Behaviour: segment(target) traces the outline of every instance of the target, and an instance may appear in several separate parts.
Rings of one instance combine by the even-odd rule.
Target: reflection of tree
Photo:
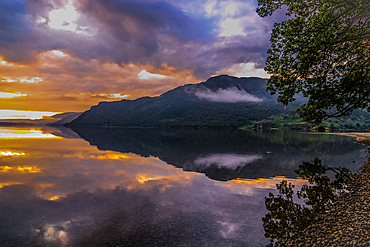
[[[276,197],[271,192],[265,200],[266,207],[270,212],[262,219],[266,237],[271,239],[270,246],[286,246],[288,242],[299,237],[299,234],[310,225],[321,220],[323,217],[325,210],[341,192],[345,190],[346,186],[353,176],[347,168],[334,168],[323,165],[321,160],[316,158],[313,163],[307,162],[303,162],[295,172],[301,177],[308,180],[309,184],[303,185],[300,191],[297,192],[298,199],[303,199],[305,205],[294,202],[294,185],[284,180],[277,186],[279,193]],[[332,182],[329,177],[325,175],[327,171],[331,171],[335,173],[335,178]]]

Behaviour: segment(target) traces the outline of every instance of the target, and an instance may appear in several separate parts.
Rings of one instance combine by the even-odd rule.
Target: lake
[[[240,130],[151,129],[107,128],[92,128],[58,129],[49,127],[13,128],[0,127],[0,246],[213,246],[265,246],[269,241],[265,238],[261,219],[267,213],[263,199],[271,192],[276,193],[276,184],[285,179],[299,187],[307,182],[293,173],[303,161],[310,161],[317,157],[329,166],[346,167],[355,172],[367,159],[367,147],[356,143],[354,138],[329,134],[272,131],[268,132],[259,132]]]

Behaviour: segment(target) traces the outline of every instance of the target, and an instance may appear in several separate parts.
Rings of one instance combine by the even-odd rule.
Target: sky
[[[252,76],[269,78],[263,69],[270,44],[269,39],[274,22],[279,22],[287,18],[281,10],[270,17],[262,18],[256,14],[257,0],[70,0],[0,0],[0,110],[14,110],[48,112],[84,111],[101,101],[111,101],[125,99],[134,99],[145,96],[157,96],[175,87],[190,83],[198,83],[216,75],[225,74],[240,77],[248,77]]]

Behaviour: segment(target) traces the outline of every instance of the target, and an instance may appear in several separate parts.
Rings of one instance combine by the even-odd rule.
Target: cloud
[[[194,94],[201,99],[205,99],[210,101],[217,102],[233,103],[240,102],[252,102],[256,103],[258,102],[262,102],[263,100],[248,93],[243,90],[240,90],[235,87],[231,87],[231,88],[224,89],[220,89],[216,91],[213,91],[209,89],[203,89],[205,90],[195,92]]]
[[[48,16],[49,22],[48,20],[48,25],[52,28],[56,29],[65,30],[75,31],[77,30],[77,26],[76,24],[78,16],[78,13],[72,3],[72,1],[67,1],[67,5],[65,7],[53,10],[49,12]]]
[[[16,93],[0,92],[0,98],[9,98],[20,97],[24,97],[28,95],[26,94]]]
[[[265,72],[264,69],[260,68],[256,68],[256,64],[252,62],[248,63],[241,63],[235,64],[229,68],[226,68],[222,70],[217,72],[217,74],[231,74],[237,77],[253,77],[266,78],[270,78],[270,75]]]
[[[236,168],[245,166],[247,164],[257,160],[262,159],[262,155],[248,155],[228,154],[213,154],[202,158],[198,158],[193,162],[197,165],[199,165],[207,167],[214,165],[215,165],[219,168],[225,167],[226,168],[233,169],[235,170]]]
[[[21,92],[29,97],[20,97],[0,103],[4,109],[31,109],[58,111],[82,111],[97,103],[97,98],[92,95],[116,94],[129,95],[128,99],[146,96],[155,96],[180,85],[203,81],[212,76],[224,73],[238,76],[247,74],[258,76],[264,66],[267,50],[270,46],[269,37],[274,22],[287,18],[278,13],[271,17],[261,19],[255,12],[256,0],[186,0],[125,0],[2,0],[0,4],[0,84],[4,92]],[[62,98],[74,99],[63,104]],[[250,70],[248,64],[255,64]]]
[[[158,74],[154,74],[146,71],[147,70],[143,70],[138,74],[138,78],[144,80],[159,79],[163,79],[167,78],[167,76]]]
[[[28,111],[10,110],[0,110],[0,119],[40,119],[45,116],[51,116],[56,114],[59,112],[50,112],[32,111]]]
[[[24,83],[38,83],[43,80],[41,79],[43,78],[38,77],[34,77],[30,78],[26,77],[16,78],[3,77],[3,81],[5,81],[9,83],[17,82]]]
[[[95,97],[99,97],[109,99],[119,99],[126,98],[130,95],[113,94],[94,94],[91,96]]]
[[[255,11],[255,2],[235,1],[214,1],[213,7],[209,10],[210,3],[203,1],[192,1],[190,6],[181,1],[128,0],[124,1],[113,0],[105,1],[101,0],[93,1],[70,0],[65,2],[40,0],[29,0],[25,2],[18,0],[18,8],[12,8],[2,17],[12,22],[11,16],[21,15],[25,21],[18,24],[22,29],[10,24],[6,27],[12,35],[14,42],[5,42],[0,51],[7,61],[35,61],[38,53],[53,50],[63,50],[71,55],[87,61],[93,59],[112,62],[119,64],[132,62],[145,63],[152,61],[157,68],[164,62],[177,68],[195,70],[198,76],[205,79],[219,70],[224,68],[224,62],[216,56],[207,56],[208,52],[217,55],[226,47],[235,46],[236,43],[244,47],[259,46],[264,51],[258,55],[264,60],[266,50],[269,45],[269,32],[272,27],[272,23],[258,17]],[[249,52],[244,49],[243,56],[250,56]],[[228,64],[228,68],[239,61],[234,60],[232,64]],[[203,56],[210,61],[204,64]],[[218,37],[221,33],[229,37]],[[243,38],[236,38],[242,34]],[[12,1],[6,0],[6,4]]]
[[[26,1],[22,0],[5,0],[0,2],[0,21],[2,24],[0,27],[0,42],[16,42],[16,34],[19,33],[29,34],[33,32],[33,29],[26,23],[30,20],[26,8]]]
[[[9,63],[3,60],[5,64],[0,63],[0,84],[4,92],[20,92],[20,94],[27,94],[27,97],[19,97],[28,99],[13,101],[2,101],[0,96],[0,105],[5,109],[33,110],[50,111],[83,111],[102,100],[116,100],[123,97],[129,99],[133,99],[144,96],[156,96],[164,92],[184,84],[197,82],[192,71],[188,70],[181,71],[164,63],[159,68],[155,68],[153,64],[138,64],[132,63],[119,65],[115,63],[107,62],[101,62],[95,59],[87,62],[72,56],[63,50],[53,50],[38,54],[38,63],[30,65],[20,65]],[[140,73],[141,78],[137,77]]]
[[[241,21],[229,18],[222,22],[223,32],[218,35],[220,36],[224,36],[229,37],[235,35],[244,35],[243,29],[240,26],[240,22]]]

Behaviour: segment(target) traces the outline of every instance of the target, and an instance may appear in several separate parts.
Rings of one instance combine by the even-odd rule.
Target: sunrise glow
[[[23,153],[8,151],[0,151],[0,157],[3,156],[9,156],[7,157],[14,156],[23,156],[26,154],[22,152]]]
[[[11,110],[0,110],[0,119],[34,119],[32,120],[38,119],[42,119],[43,117],[52,116],[59,113],[60,112],[49,112],[35,111],[31,111]]]
[[[23,97],[27,96],[27,94],[15,93],[0,92],[0,98],[12,98],[19,97]],[[2,111],[1,109],[0,111]]]
[[[138,74],[138,78],[143,80],[160,79],[164,79],[168,76],[161,75],[159,74],[155,74],[145,71],[147,70],[143,70]]]
[[[129,159],[130,157],[130,156],[126,154],[116,153],[118,154],[113,153],[113,154],[97,155],[91,155],[90,158],[95,159],[114,159],[112,160],[117,159]]]
[[[184,4],[180,1],[97,1],[93,4],[88,1],[65,0],[44,4],[38,1],[28,1],[23,5],[16,1],[5,0],[0,3],[0,9],[5,7],[3,28],[0,35],[5,43],[0,50],[0,110],[16,110],[62,112],[83,112],[102,101],[130,100],[146,96],[153,97],[182,85],[202,82],[213,76],[223,74],[240,77],[270,77],[263,70],[266,51],[269,47],[269,31],[273,26],[273,20],[260,18],[255,11],[256,1],[229,0],[225,1],[213,0]],[[0,113],[0,119],[12,119],[9,117]],[[14,25],[11,20],[18,20]]]

